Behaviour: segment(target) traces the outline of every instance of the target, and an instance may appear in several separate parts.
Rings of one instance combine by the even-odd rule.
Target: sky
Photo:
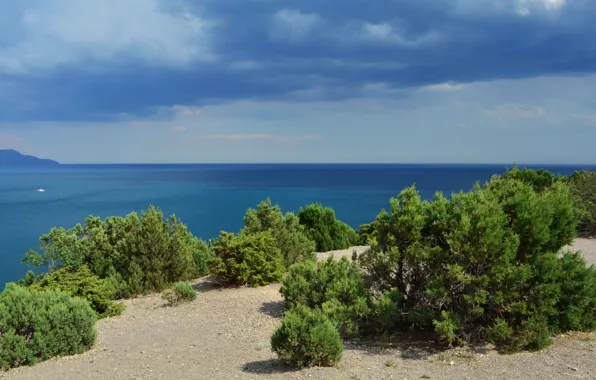
[[[13,149],[66,163],[326,162],[479,163],[596,164],[596,0],[320,0],[33,0],[0,2],[0,149]]]

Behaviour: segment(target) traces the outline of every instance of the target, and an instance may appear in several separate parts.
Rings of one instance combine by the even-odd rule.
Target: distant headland
[[[11,149],[0,149],[0,168],[42,168],[59,166],[60,164],[56,161],[51,160],[47,159],[42,159],[29,155],[25,155],[15,150]]]

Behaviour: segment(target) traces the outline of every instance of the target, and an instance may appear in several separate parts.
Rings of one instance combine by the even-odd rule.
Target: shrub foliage
[[[530,168],[519,169],[517,165],[514,165],[512,170],[509,170],[501,176],[505,179],[514,179],[532,185],[535,191],[541,192],[555,183],[565,181],[565,177],[559,174],[557,175],[545,169],[528,169]]]
[[[596,236],[596,172],[591,170],[587,170],[583,171],[575,171],[569,178],[569,182],[571,190],[577,205],[578,212],[580,216],[580,221],[578,227],[578,232],[579,236],[592,237]]]
[[[596,328],[596,267],[588,266],[579,253],[560,253],[562,248],[574,240],[578,221],[576,193],[570,181],[545,171],[520,170],[515,168],[501,176],[495,176],[483,186],[477,185],[470,191],[457,193],[448,198],[438,192],[431,201],[422,201],[415,187],[406,188],[396,198],[390,199],[390,210],[382,210],[374,222],[361,227],[360,236],[373,247],[358,259],[360,270],[347,270],[347,262],[310,263],[292,267],[282,286],[287,308],[306,307],[322,313],[340,328],[356,305],[367,305],[354,321],[361,327],[360,332],[376,332],[390,333],[411,328],[433,332],[447,344],[486,340],[496,343],[504,350],[537,349],[549,345],[554,334],[571,330],[591,330]],[[339,310],[336,315],[328,310]]]
[[[0,368],[8,369],[14,367],[33,364],[53,357],[76,354],[84,352],[91,348],[95,341],[96,335],[95,324],[96,316],[86,300],[72,297],[66,293],[60,292],[30,290],[10,282],[0,296]]]
[[[596,172],[589,170],[576,171],[568,177],[560,175],[556,175],[544,169],[532,170],[534,169],[519,169],[515,166],[513,170],[509,171],[504,174],[504,178],[510,178],[519,180],[532,185],[536,191],[540,192],[557,182],[564,182],[569,185],[573,200],[575,204],[575,210],[578,216],[579,220],[577,227],[577,236],[592,237],[596,236]]]
[[[300,224],[297,216],[292,213],[283,214],[280,207],[277,205],[273,206],[269,198],[259,204],[256,209],[248,209],[244,218],[244,227],[241,232],[244,234],[252,234],[269,231],[274,238],[277,246],[283,254],[285,266],[288,267],[292,264],[303,261],[313,259],[316,246],[305,233],[305,228]]]
[[[596,269],[593,267],[588,267],[585,260],[580,252],[571,252],[565,254],[559,258],[560,269],[558,281],[560,285],[560,295],[556,307],[559,313],[555,318],[551,318],[551,323],[555,326],[557,331],[590,331],[596,329]]]
[[[288,312],[283,317],[281,326],[272,334],[271,343],[273,351],[277,353],[280,360],[286,364],[297,368],[316,366],[333,366],[340,361],[343,350],[343,346],[338,331],[324,313],[317,309],[312,310],[304,306],[300,306]]]
[[[226,232],[222,232],[221,236],[213,243],[216,256],[213,266],[213,274],[230,285],[241,285],[258,286],[280,281],[284,273],[284,259],[275,239],[270,231],[249,234],[245,233],[235,234]]]
[[[588,306],[595,296],[587,290],[593,283],[594,269],[567,255],[558,258],[557,252],[574,238],[576,223],[573,203],[568,186],[562,181],[539,181],[540,185],[519,178],[521,174],[514,172],[502,177],[496,176],[482,188],[478,184],[471,192],[456,194],[449,200],[438,193],[431,202],[422,202],[414,186],[406,189],[396,198],[391,200],[390,212],[382,211],[376,222],[378,242],[369,253],[361,257],[361,263],[367,274],[367,281],[378,296],[376,309],[379,325],[386,329],[402,328],[409,325],[433,330],[448,343],[482,339],[489,339],[512,349],[539,348],[549,344],[552,333],[594,324],[594,311]],[[561,292],[564,287],[576,288],[580,295],[574,300]],[[563,275],[565,265],[576,274],[574,282]],[[565,318],[573,308],[571,303],[583,311]],[[566,319],[576,320],[571,325]]]
[[[206,241],[198,238],[189,233],[186,233],[187,246],[190,251],[192,259],[192,265],[189,270],[189,274],[186,279],[194,279],[206,276],[210,273],[211,266],[215,257],[214,252]],[[183,276],[181,279],[185,279]]]
[[[166,300],[169,306],[177,306],[183,303],[195,301],[197,295],[191,284],[187,282],[177,282],[172,288],[167,290],[162,293],[162,299]]]
[[[83,225],[76,225],[73,229],[55,228],[40,238],[41,253],[31,250],[27,252],[23,262],[37,267],[46,267],[51,271],[67,266],[77,270],[86,265],[92,273],[103,279],[108,278],[116,288],[116,298],[131,296],[152,291],[160,291],[175,282],[207,274],[212,258],[212,254],[206,245],[191,235],[185,226],[174,216],[164,221],[163,214],[152,205],[148,211],[138,214],[133,212],[125,217],[109,217],[102,221],[99,217],[89,216]]]
[[[73,296],[82,298],[88,301],[90,305],[99,318],[120,315],[124,309],[124,305],[114,303],[112,300],[115,290],[113,286],[109,281],[101,279],[90,271],[86,265],[75,271],[70,267],[62,268],[47,275],[29,287],[33,290],[46,290],[63,291]]]
[[[361,274],[357,265],[348,261],[345,256],[338,261],[331,257],[322,262],[309,262],[293,265],[284,279],[280,291],[285,301],[285,309],[290,310],[299,306],[305,306],[310,308],[322,310],[339,330],[347,334],[352,334],[357,331],[358,321],[369,313],[369,300]]]
[[[316,243],[316,248],[318,252],[324,252],[334,250],[346,249],[358,242],[358,235],[350,226],[336,219],[334,210],[328,207],[324,207],[319,204],[311,204],[299,210],[298,215],[301,224],[305,226],[307,235]]]
[[[376,238],[376,222],[370,222],[372,223],[362,224],[357,232],[358,238],[358,244],[366,246],[367,245],[371,245],[375,244]]]

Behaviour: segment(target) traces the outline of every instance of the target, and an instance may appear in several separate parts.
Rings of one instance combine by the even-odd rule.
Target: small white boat
[[[45,189],[40,188],[36,191],[39,192],[45,192]]]

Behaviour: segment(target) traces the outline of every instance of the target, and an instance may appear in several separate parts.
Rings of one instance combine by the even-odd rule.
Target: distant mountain
[[[28,155],[24,155],[12,149],[0,149],[0,168],[41,168],[52,167],[60,165],[58,162],[52,160],[46,159],[42,159],[32,156]]]

